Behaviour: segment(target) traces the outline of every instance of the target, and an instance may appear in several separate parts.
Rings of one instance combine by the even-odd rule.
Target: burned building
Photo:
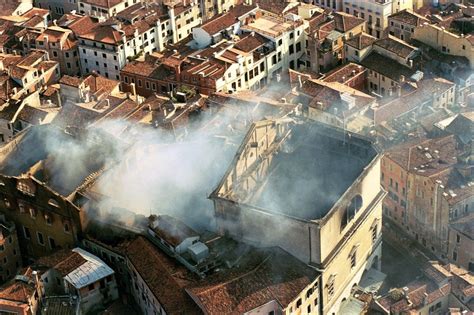
[[[217,228],[218,232],[257,246],[279,246],[303,262],[312,266],[322,273],[320,282],[321,294],[318,313],[337,314],[340,302],[347,298],[353,288],[360,280],[365,270],[379,267],[381,255],[381,234],[382,200],[385,194],[380,185],[380,161],[379,154],[369,141],[350,133],[321,124],[297,121],[290,118],[276,120],[265,120],[254,123],[247,134],[226,174],[210,197],[214,203]]]
[[[70,248],[77,242],[77,238],[82,229],[80,224],[83,220],[77,198],[77,192],[82,186],[97,176],[105,165],[105,160],[112,154],[110,149],[104,141],[99,141],[93,137],[84,135],[76,137],[50,125],[43,125],[30,128],[21,133],[0,150],[0,212],[4,213],[7,219],[15,223],[18,233],[21,253],[26,258],[43,256],[59,248]]]

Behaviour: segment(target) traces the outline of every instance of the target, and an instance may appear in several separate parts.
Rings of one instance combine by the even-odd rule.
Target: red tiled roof
[[[374,37],[365,33],[361,33],[357,35],[347,40],[346,40],[345,44],[346,44],[359,50],[366,48],[372,45],[377,39]]]
[[[57,270],[62,276],[66,276],[67,275],[81,266],[88,261],[78,253],[76,252],[69,251],[69,255],[63,260],[54,266],[53,266],[55,270]]]
[[[79,87],[82,84],[83,80],[79,77],[75,77],[67,75],[63,75],[59,81],[60,84],[63,84],[75,87]]]
[[[251,5],[244,5],[242,4],[235,7],[226,13],[217,16],[202,25],[201,28],[205,31],[211,35],[218,33],[228,28],[234,24],[237,23],[239,18],[256,8],[255,6]]]
[[[98,25],[88,32],[80,35],[79,37],[90,40],[113,45],[118,45],[122,40],[122,35],[120,32],[110,25],[104,24],[100,24],[102,25]]]
[[[106,8],[112,8],[112,7],[117,5],[125,1],[123,0],[82,0],[82,2],[96,6],[98,6]]]
[[[50,13],[49,10],[44,9],[40,8],[33,7],[33,8],[22,15],[24,17],[30,18],[37,15],[45,17]]]
[[[428,19],[414,12],[406,10],[402,10],[389,16],[388,18],[402,23],[414,26],[419,26],[423,23],[428,21]]]
[[[318,273],[280,248],[273,248],[265,252],[257,251],[246,255],[252,257],[252,261],[248,263],[242,263],[226,271],[222,271],[201,281],[195,286],[188,289],[189,294],[199,301],[199,304],[205,313],[212,315],[216,314],[240,314],[248,312],[271,301],[276,301],[283,307],[287,306],[310,284],[316,279]]]
[[[336,30],[341,31],[339,32],[345,33],[351,30],[360,25],[365,23],[365,20],[343,12],[335,12],[334,15],[335,26]]]
[[[441,138],[427,139],[412,143],[404,144],[391,148],[386,154],[391,160],[396,162],[403,168],[412,172],[415,168],[423,171],[422,175],[429,176],[451,167],[457,163],[457,159],[452,159],[462,153],[457,147],[455,136],[451,135]],[[427,166],[421,167],[421,165],[429,165]],[[428,151],[424,150],[428,147]]]
[[[237,42],[234,46],[236,48],[242,51],[247,52],[251,52],[262,46],[269,41],[269,40],[262,36],[258,34],[253,34],[255,35],[248,34],[250,35],[246,36]]]
[[[184,266],[180,265],[174,260],[163,253],[147,240],[143,237],[139,236],[129,244],[126,250],[126,256],[145,282],[148,287],[162,306],[167,314],[201,314],[198,308],[189,296],[185,292],[184,287],[196,280],[195,278]]]
[[[12,280],[0,287],[0,299],[4,299],[19,302],[28,303],[30,298],[32,298],[35,291],[33,285],[24,282],[19,280]]]
[[[377,40],[374,44],[376,46],[380,47],[397,55],[401,57],[406,59],[407,58],[414,53],[417,49],[416,47],[412,46],[401,40],[395,37],[393,37],[389,36],[389,37]]]

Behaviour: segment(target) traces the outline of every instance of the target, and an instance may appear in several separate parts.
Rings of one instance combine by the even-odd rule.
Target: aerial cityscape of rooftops
[[[398,315],[474,315],[474,0],[0,0],[0,315],[162,315],[166,314],[325,315],[391,314]]]

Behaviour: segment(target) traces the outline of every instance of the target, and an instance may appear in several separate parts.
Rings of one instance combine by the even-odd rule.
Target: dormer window
[[[59,208],[59,205],[57,201],[53,199],[49,199],[48,204],[57,208]]]
[[[19,180],[17,183],[17,189],[21,192],[26,195],[33,196],[35,195],[34,186],[33,184],[29,184],[29,183],[23,180]]]

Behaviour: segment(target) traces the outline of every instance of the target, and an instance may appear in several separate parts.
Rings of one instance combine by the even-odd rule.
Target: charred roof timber
[[[237,239],[243,239],[265,246],[280,246],[302,261],[326,269],[345,246],[349,246],[357,237],[361,237],[360,225],[377,226],[377,216],[381,216],[381,203],[385,193],[378,185],[380,178],[380,159],[377,151],[370,141],[351,133],[324,124],[287,118],[260,121],[253,124],[238,151],[230,167],[218,186],[210,196],[214,203],[215,214],[218,230]]]
[[[284,215],[304,220],[315,220],[322,219],[331,209],[377,155],[376,151],[369,141],[353,134],[321,124],[312,123],[291,125],[274,121],[264,121],[255,124],[237,155],[234,164],[246,160],[248,167],[244,170],[236,170],[233,164],[230,173],[234,178],[231,183],[227,179],[222,184],[228,188],[220,186],[210,197],[226,198],[236,202],[248,204],[271,213]],[[259,137],[252,133],[260,133],[260,129],[268,130],[275,127],[275,132],[272,136],[267,135]],[[264,173],[256,170],[266,164]],[[270,136],[274,137],[272,143],[270,141]],[[256,179],[256,173],[260,173]]]

